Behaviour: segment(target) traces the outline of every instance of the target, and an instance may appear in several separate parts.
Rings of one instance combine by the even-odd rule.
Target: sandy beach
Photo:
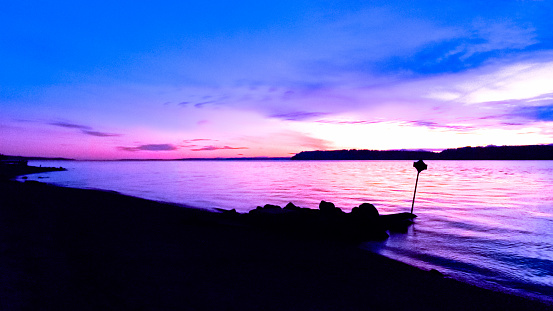
[[[553,310],[553,306],[511,295],[485,290],[406,265],[359,249],[356,245],[334,241],[300,238],[241,225],[222,214],[130,197],[111,192],[65,188],[34,182],[21,183],[4,179],[0,183],[0,310],[380,310]]]

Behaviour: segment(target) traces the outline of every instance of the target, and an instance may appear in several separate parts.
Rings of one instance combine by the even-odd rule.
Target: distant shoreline
[[[54,157],[34,157],[18,156],[0,155],[0,159],[38,161],[104,161],[108,162],[119,161],[123,162],[142,161],[278,161],[301,160],[420,160],[418,159],[427,160],[553,160],[553,144],[548,145],[499,146],[471,147],[467,147],[448,149],[437,152],[423,150],[379,150],[357,149],[329,150],[303,151],[298,153],[291,157],[237,157],[197,158],[153,159],[140,159],[136,158],[122,159],[87,159],[79,160],[70,158]]]
[[[22,164],[7,164],[0,162],[0,179],[10,179],[14,178],[18,176],[25,175],[41,173],[57,171],[66,171],[67,169],[60,167],[44,167],[28,166],[24,160]]]
[[[295,160],[420,160],[418,159],[427,160],[553,160],[553,145],[528,145],[526,146],[498,146],[476,147],[467,147],[452,149],[447,149],[440,152],[401,150],[362,150],[352,149],[348,150],[310,151],[304,151],[297,154],[290,159]]]

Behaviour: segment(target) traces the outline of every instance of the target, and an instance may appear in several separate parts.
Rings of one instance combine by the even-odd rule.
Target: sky
[[[77,158],[82,159],[155,159],[233,157],[287,157],[305,150],[362,149],[420,149],[437,150],[467,146],[553,144],[553,1],[510,0],[468,1],[240,1],[52,1],[4,1],[0,16],[0,153],[10,155]]]

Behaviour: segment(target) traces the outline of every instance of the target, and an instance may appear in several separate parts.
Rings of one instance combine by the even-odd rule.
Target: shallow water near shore
[[[497,289],[552,302],[553,292],[553,171],[553,161],[428,161],[429,169],[420,174],[414,213],[419,217],[406,233],[392,233],[387,241],[365,243],[361,247],[425,269],[436,269],[451,277],[484,287]],[[68,171],[28,175],[29,179],[70,187],[112,190],[144,198],[178,203],[207,209],[222,208],[245,212],[268,203],[283,206],[290,201],[301,207],[316,208],[321,200],[331,201],[346,212],[364,202],[373,203],[382,214],[410,211],[416,173],[411,161],[139,161],[115,162],[31,161],[29,165],[67,167]]]

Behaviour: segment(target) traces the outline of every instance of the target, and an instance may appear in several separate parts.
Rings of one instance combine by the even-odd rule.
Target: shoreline
[[[2,164],[0,161],[0,180],[7,180],[14,179],[19,176],[24,175],[43,173],[57,171],[66,171],[66,169],[62,167],[43,167],[29,166],[25,163],[24,165],[20,164]]]
[[[15,310],[31,308],[51,310],[76,309],[88,310],[105,309],[160,309],[321,310],[392,309],[468,310],[476,307],[483,310],[553,310],[552,305],[521,297],[480,288],[434,274],[358,248],[354,245],[331,241],[299,238],[241,225],[222,214],[126,196],[113,192],[59,187],[42,183],[1,180],[0,211],[2,278],[0,294],[0,309]]]

